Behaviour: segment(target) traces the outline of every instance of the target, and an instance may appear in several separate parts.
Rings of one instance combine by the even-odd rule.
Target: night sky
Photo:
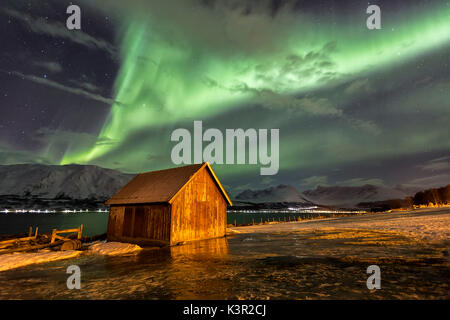
[[[247,188],[260,188],[278,184],[291,184],[302,190],[329,185],[403,185],[423,188],[450,184],[450,8],[449,1],[252,1],[142,1],[132,0],[110,1],[90,0],[73,2],[81,7],[81,30],[68,30],[66,9],[72,1],[29,1],[5,0],[0,5],[0,164],[32,163],[55,164],[92,164],[134,173],[173,167],[170,155],[174,142],[170,141],[171,132],[178,127],[192,131],[194,120],[203,120],[203,128],[255,128],[280,129],[280,172],[273,176],[259,176],[260,165],[212,165],[219,177],[234,193]],[[381,7],[381,30],[368,30],[366,9],[370,3]]]

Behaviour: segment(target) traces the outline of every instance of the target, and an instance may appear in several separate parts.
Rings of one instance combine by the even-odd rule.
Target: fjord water
[[[38,233],[43,233],[50,232],[54,229],[66,229],[78,227],[83,223],[83,235],[90,236],[106,233],[108,217],[108,213],[91,212],[69,213],[17,213],[11,212],[9,213],[0,213],[0,235],[7,235],[12,234],[27,233],[30,226],[34,228],[39,227]]]
[[[30,226],[34,227],[39,227],[39,233],[51,232],[53,228],[60,229],[74,228],[83,224],[83,235],[88,236],[92,236],[102,234],[106,232],[108,217],[108,213],[102,212],[55,213],[18,213],[10,212],[8,213],[0,213],[0,235],[27,233]],[[227,224],[249,224],[275,220],[287,221],[299,218],[306,219],[312,218],[317,216],[317,214],[309,213],[272,213],[268,212],[260,213],[239,213],[229,212],[227,215]]]

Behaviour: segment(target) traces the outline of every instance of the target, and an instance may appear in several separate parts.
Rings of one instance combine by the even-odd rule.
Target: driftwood
[[[77,233],[77,239],[81,239],[82,235],[83,225],[82,223],[81,226],[79,228],[71,229],[59,230],[55,229],[54,228],[52,232],[51,243],[55,243],[55,239],[64,240],[66,240],[67,241],[71,239],[64,237],[60,236],[57,234],[66,233]]]
[[[44,234],[38,235],[38,227],[32,237],[32,226],[28,233],[28,237],[19,237],[11,238],[11,236],[5,237],[3,238],[7,240],[0,241],[0,254],[4,254],[16,252],[22,252],[48,248],[53,248],[61,246],[61,250],[74,250],[81,249],[83,224],[78,228],[61,230],[53,229],[52,234]],[[65,237],[60,236],[61,233],[73,233]]]
[[[30,227],[28,237],[24,237],[11,239],[0,241],[0,249],[3,248],[16,244],[20,244],[20,242],[28,241],[32,240],[36,240],[38,233],[38,228],[36,228],[34,237],[33,235],[32,237],[32,227]]]
[[[73,250],[81,249],[82,244],[80,240],[71,240],[67,241],[64,241],[64,242],[61,246],[60,250],[62,251]]]
[[[19,238],[10,240],[2,241],[0,244],[0,248],[4,248],[9,246],[17,244],[18,246],[21,242],[33,240],[37,239],[34,237],[25,237],[23,238]]]
[[[36,245],[30,245],[18,248],[9,249],[5,250],[0,250],[0,254],[6,254],[10,253],[19,252],[30,251],[38,249],[50,248],[58,246],[63,244],[65,242],[63,241],[56,241],[58,242],[44,244]]]

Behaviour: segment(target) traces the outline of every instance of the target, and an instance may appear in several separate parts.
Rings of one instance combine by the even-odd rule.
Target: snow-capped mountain
[[[111,169],[107,169],[92,165],[63,165],[20,164],[16,165],[0,165],[0,195],[31,196],[50,199],[57,198],[86,199],[92,198],[97,199],[106,199],[112,196],[134,176],[133,174],[127,174]]]
[[[18,198],[73,199],[77,200],[90,199],[102,202],[112,196],[133,178],[134,174],[126,174],[116,170],[107,169],[92,165],[64,165],[18,164],[16,165],[0,165],[0,197],[14,196]],[[342,207],[356,207],[358,203],[380,201],[392,199],[403,199],[408,196],[414,195],[417,190],[400,186],[391,188],[384,186],[367,185],[354,187],[342,186],[318,187],[314,190],[300,192],[294,187],[290,185],[280,185],[258,190],[246,190],[234,197],[236,205],[256,204],[260,206],[265,204],[283,206],[294,204],[294,206],[312,206],[316,205]]]
[[[281,202],[290,203],[303,203],[306,205],[314,205],[305,195],[298,191],[295,187],[288,185],[277,185],[279,186],[271,187],[266,189],[258,190],[253,190],[247,189],[239,194],[234,198],[238,201],[254,203],[283,203]]]
[[[414,195],[417,190],[400,186],[392,187],[371,185],[367,184],[362,186],[335,186],[325,187],[319,186],[314,190],[308,190],[300,193],[295,187],[288,185],[281,185],[260,190],[246,190],[242,192],[235,197],[235,201],[260,204],[265,203],[301,203],[305,205],[310,205],[329,206],[345,208],[355,208],[360,202],[371,202],[388,200],[393,199],[403,199],[406,197]]]
[[[406,197],[414,195],[417,190],[412,190],[412,189],[399,186],[393,188],[385,186],[378,186],[367,184],[362,186],[331,186],[327,187],[319,186],[316,189],[304,191],[303,194],[308,197],[312,201],[324,205],[342,207],[355,207],[358,203],[380,201],[391,199],[402,199]]]

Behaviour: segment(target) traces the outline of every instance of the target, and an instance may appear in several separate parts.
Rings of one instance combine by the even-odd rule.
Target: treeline
[[[394,199],[381,201],[369,202],[363,202],[358,204],[357,206],[364,209],[374,211],[384,211],[396,209],[409,209],[414,207],[425,206],[429,206],[450,205],[450,184],[446,186],[439,188],[433,188],[418,192],[412,197],[407,197],[403,199]]]
[[[428,204],[439,205],[450,204],[450,184],[446,186],[439,188],[433,188],[423,191],[416,193],[412,199],[413,204],[418,206],[423,205],[430,205]]]

